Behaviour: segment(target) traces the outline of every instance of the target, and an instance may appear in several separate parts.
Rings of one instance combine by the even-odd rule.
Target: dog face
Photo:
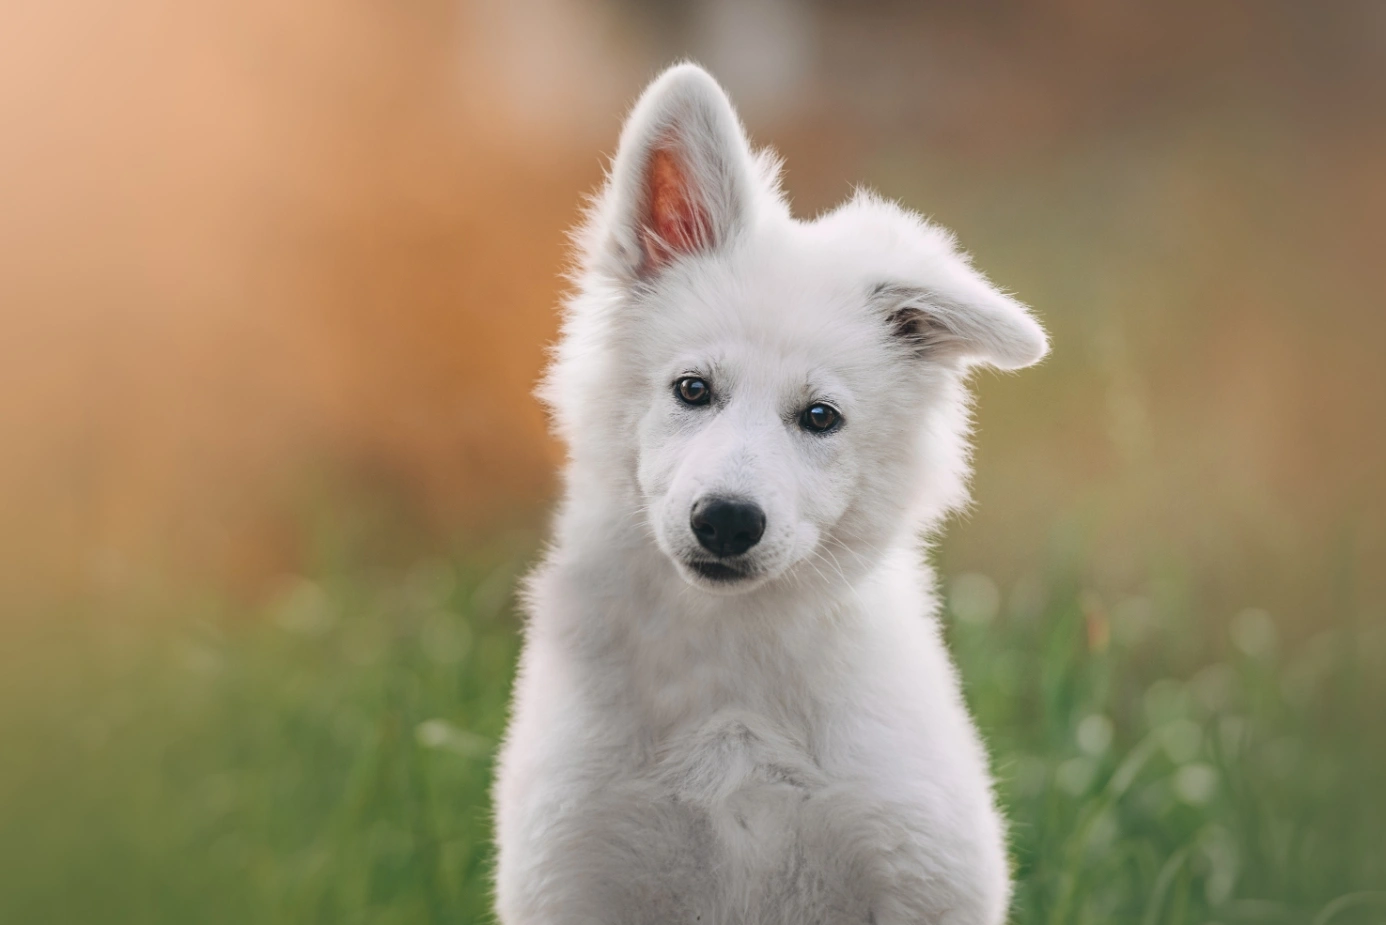
[[[1037,361],[1047,349],[1043,332],[1022,306],[993,289],[955,248],[950,234],[897,207],[864,194],[811,223],[796,222],[779,195],[773,160],[753,154],[727,98],[707,73],[687,64],[668,71],[647,90],[627,122],[609,181],[582,234],[583,263],[564,338],[544,390],[578,459],[629,480],[631,499],[654,541],[688,583],[712,593],[740,593],[780,579],[843,572],[894,537],[963,502],[966,470],[964,375],[976,363],[1014,369]]]
[[[700,286],[673,280],[651,295],[652,306],[637,328],[650,346],[643,360],[645,406],[637,424],[637,482],[655,540],[690,582],[713,589],[743,589],[777,576],[819,549],[823,531],[839,521],[850,502],[864,461],[857,431],[865,429],[867,388],[831,342],[830,330],[801,316],[799,332],[776,330],[796,320],[762,306],[805,302],[783,286],[773,284],[762,268],[750,279],[730,266],[724,274],[704,274]]]

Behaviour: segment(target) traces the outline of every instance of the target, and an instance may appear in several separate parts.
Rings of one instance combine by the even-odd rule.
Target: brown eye
[[[680,400],[686,404],[694,406],[705,405],[710,401],[711,391],[706,381],[698,377],[685,377],[675,382],[675,391]]]
[[[832,406],[822,403],[816,403],[805,409],[800,418],[800,425],[804,430],[814,433],[826,433],[833,430],[839,425],[841,418],[840,413]]]

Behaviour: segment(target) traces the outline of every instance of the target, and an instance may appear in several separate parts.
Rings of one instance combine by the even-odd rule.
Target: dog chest
[[[854,858],[840,848],[850,837],[842,823],[860,816],[843,805],[852,798],[823,771],[804,744],[786,730],[751,712],[735,710],[722,712],[693,729],[669,739],[660,750],[656,774],[656,799],[701,819],[704,874],[710,875],[709,892],[686,897],[695,921],[740,921],[745,910],[753,910],[756,922],[867,922],[868,907],[864,884]]]

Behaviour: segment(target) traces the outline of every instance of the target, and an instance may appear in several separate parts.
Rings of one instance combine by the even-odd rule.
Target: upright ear
[[[631,279],[650,278],[681,257],[721,247],[749,222],[754,186],[753,158],[744,132],[724,91],[707,72],[690,63],[669,68],[647,88],[625,123],[606,191],[596,216],[599,254],[619,275]]]
[[[998,291],[968,267],[963,274],[938,287],[888,283],[876,286],[871,298],[885,314],[892,333],[919,356],[969,365],[980,364],[1008,370],[1032,366],[1048,352],[1048,337],[1023,305]]]

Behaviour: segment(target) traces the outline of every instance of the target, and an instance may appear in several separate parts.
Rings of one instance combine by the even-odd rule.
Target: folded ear
[[[1018,369],[1037,363],[1048,351],[1048,340],[1043,330],[1023,305],[998,291],[969,268],[964,278],[951,280],[947,289],[885,283],[875,288],[871,299],[885,314],[893,334],[921,356],[970,364],[983,364],[1002,369]]]
[[[720,248],[749,221],[754,183],[753,160],[744,131],[724,91],[706,71],[689,63],[669,68],[647,88],[627,119],[600,209],[597,233],[603,240],[595,242],[619,274],[631,278],[649,278],[680,257]]]

